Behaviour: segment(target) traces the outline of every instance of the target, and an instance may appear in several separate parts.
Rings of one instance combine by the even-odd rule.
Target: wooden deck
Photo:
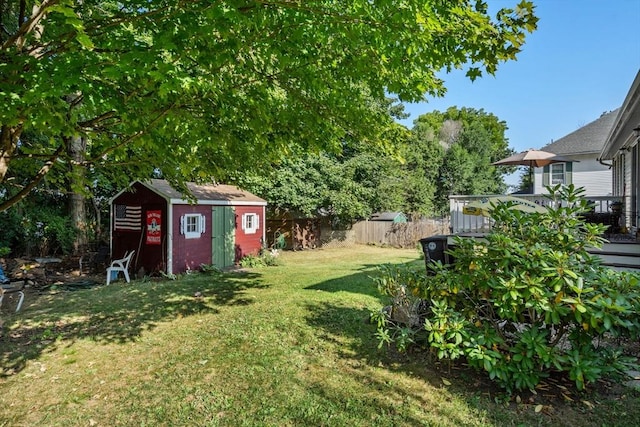
[[[604,245],[602,249],[593,249],[588,252],[598,256],[602,259],[604,265],[620,270],[640,272],[640,242],[631,240],[620,242],[613,241]]]

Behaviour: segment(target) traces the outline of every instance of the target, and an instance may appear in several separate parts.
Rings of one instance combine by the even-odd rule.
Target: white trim
[[[640,71],[638,71],[627,94],[614,123],[607,137],[603,148],[600,154],[600,158],[604,160],[610,160],[614,158],[619,150],[633,143],[633,139],[629,137],[633,135],[633,130],[638,124],[638,119],[640,115]]]
[[[268,245],[267,244],[266,235],[266,208],[267,207],[263,206],[262,211],[262,237],[262,241],[264,246]]]
[[[128,191],[133,185],[134,184],[139,181],[134,181],[126,187],[120,191],[110,199],[109,200],[110,205],[112,205],[115,200],[124,193]]]
[[[113,231],[114,226],[113,221],[114,221],[114,217],[113,208],[114,210],[113,200],[109,203],[110,209],[110,219],[109,223],[110,227],[109,250],[109,256],[111,259],[113,252]]]
[[[205,224],[204,215],[197,213],[188,213],[181,216],[181,227],[184,227],[181,231],[185,238],[186,239],[196,239],[201,237],[204,233],[204,228]],[[189,221],[190,219],[194,219],[196,223],[190,224],[195,226],[193,231],[188,231]]]
[[[247,234],[255,234],[260,228],[260,214],[253,212],[250,212],[242,214],[242,230]],[[247,227],[247,221],[250,216],[251,218],[251,227]]]
[[[167,239],[167,255],[166,253],[167,261],[166,259],[167,264],[166,266],[167,274],[169,275],[173,274],[173,255],[172,257],[173,251],[173,206],[169,204],[167,206],[167,220],[168,222],[166,235]]]

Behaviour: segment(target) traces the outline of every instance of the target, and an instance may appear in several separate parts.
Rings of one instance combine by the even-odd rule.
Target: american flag
[[[122,230],[141,231],[141,213],[142,211],[141,206],[115,205],[115,215],[114,228],[117,230]]]

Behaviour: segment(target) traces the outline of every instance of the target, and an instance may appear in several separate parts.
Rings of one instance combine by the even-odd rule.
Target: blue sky
[[[444,98],[429,98],[427,102],[406,105],[405,110],[411,117],[401,122],[409,127],[419,115],[435,110],[445,111],[449,106],[481,108],[506,122],[509,129],[506,133],[510,147],[517,151],[541,147],[568,134],[596,119],[603,113],[620,107],[640,67],[640,0],[534,0],[539,21],[537,30],[529,35],[518,60],[502,64],[494,76],[486,75],[474,82],[469,81],[462,72],[441,75],[448,91]],[[486,0],[492,11],[505,7],[513,7],[519,0]]]

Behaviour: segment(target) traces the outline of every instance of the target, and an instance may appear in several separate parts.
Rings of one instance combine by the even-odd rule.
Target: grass
[[[579,401],[547,403],[536,413],[537,401],[507,399],[477,375],[458,366],[443,365],[419,353],[405,355],[389,350],[378,350],[373,327],[368,321],[369,312],[385,305],[370,280],[378,264],[417,262],[417,251],[364,246],[355,248],[282,253],[280,266],[216,275],[191,274],[175,281],[118,283],[105,287],[29,297],[18,315],[3,308],[0,353],[2,372],[0,379],[0,426],[378,426],[633,425],[640,416],[639,397],[633,393],[621,396],[583,396],[593,407]]]

